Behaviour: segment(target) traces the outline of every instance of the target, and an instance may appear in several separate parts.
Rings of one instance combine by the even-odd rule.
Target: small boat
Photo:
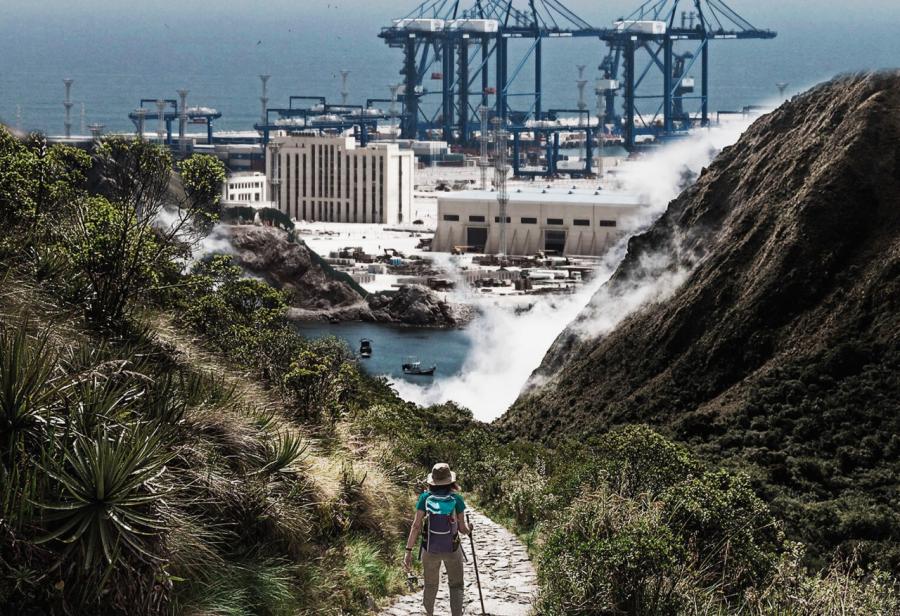
[[[369,339],[360,339],[360,348],[359,353],[362,358],[370,358],[373,352],[371,342]]]
[[[420,362],[414,358],[407,358],[405,362],[402,365],[403,374],[415,376],[433,376],[436,369],[436,365],[433,365],[429,368],[423,368]]]

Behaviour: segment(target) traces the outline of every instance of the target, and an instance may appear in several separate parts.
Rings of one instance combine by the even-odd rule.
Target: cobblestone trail
[[[486,613],[490,616],[529,616],[537,593],[536,574],[525,547],[512,533],[476,511],[469,509],[473,525],[479,571]],[[469,539],[461,537],[467,560],[465,564],[465,581],[466,587],[465,614],[469,616],[481,614]],[[380,616],[423,616],[421,578],[417,592],[397,598],[391,605],[380,612]],[[450,610],[446,576],[442,569],[442,579],[435,606],[435,616],[450,616]]]

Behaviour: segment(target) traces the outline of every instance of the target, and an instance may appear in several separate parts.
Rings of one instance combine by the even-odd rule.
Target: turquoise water
[[[439,381],[459,374],[471,348],[471,340],[465,331],[456,329],[445,330],[440,329],[401,327],[379,324],[355,322],[332,324],[321,322],[298,322],[295,326],[302,335],[308,338],[334,336],[346,341],[354,352],[358,352],[360,340],[365,337],[371,340],[373,349],[372,358],[360,359],[360,365],[370,374],[404,379],[424,385]],[[437,366],[434,377],[404,375],[401,366],[407,356],[416,356],[424,367]]]
[[[270,89],[271,105],[285,104],[291,94],[322,95],[338,101],[341,84],[339,69],[351,69],[349,85],[351,103],[388,95],[388,84],[398,82],[401,56],[376,37],[381,27],[412,9],[418,0],[267,0],[251,3],[228,0],[161,1],[150,3],[126,3],[119,0],[5,0],[0,3],[0,119],[16,125],[19,106],[22,127],[57,133],[63,131],[63,77],[75,78],[73,120],[78,131],[82,101],[85,105],[87,123],[101,121],[111,130],[132,130],[126,116],[141,98],[174,97],[176,88],[190,88],[189,103],[216,107],[225,115],[217,125],[221,129],[249,129],[259,115],[259,73],[271,73]],[[798,89],[843,71],[900,65],[900,4],[895,0],[785,2],[778,0],[729,0],[729,4],[755,25],[780,31],[774,41],[714,41],[711,54],[711,109],[731,109],[768,99],[776,93],[775,82],[786,81]],[[548,42],[544,48],[545,108],[574,105],[577,97],[575,64],[586,64],[591,79],[606,49],[597,40],[580,39]],[[640,3],[636,0],[569,0],[565,3],[589,22],[602,26],[629,12]],[[511,70],[516,67],[524,51],[522,42],[512,43],[510,53]],[[527,79],[515,91],[528,91]],[[532,74],[526,62],[521,75]]]

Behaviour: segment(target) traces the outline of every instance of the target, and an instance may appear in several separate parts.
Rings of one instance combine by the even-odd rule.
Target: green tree
[[[0,238],[0,251],[18,256],[39,236],[47,231],[46,221],[66,216],[69,207],[84,191],[90,160],[87,154],[72,147],[60,145],[49,146],[43,137],[35,135],[24,141],[16,138],[0,126],[0,227],[4,232]]]
[[[150,225],[141,223],[127,208],[101,197],[91,197],[83,200],[76,209],[62,240],[66,253],[75,272],[84,281],[81,290],[89,318],[102,325],[112,325],[120,321],[129,307],[129,302],[146,293],[157,280],[160,267],[170,258],[172,245],[156,234]]]
[[[196,225],[209,225],[218,221],[221,215],[220,201],[223,182],[225,181],[225,168],[223,163],[214,156],[208,155],[196,154],[182,161],[180,165],[180,172],[183,186],[195,212]]]
[[[348,410],[348,405],[358,386],[358,372],[350,362],[351,355],[345,344],[334,338],[325,338],[311,341],[294,356],[288,370],[283,378],[284,385],[295,401],[300,415],[307,419],[318,419],[323,417],[334,421]]]

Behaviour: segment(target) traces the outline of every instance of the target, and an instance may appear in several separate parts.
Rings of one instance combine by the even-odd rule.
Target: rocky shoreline
[[[420,285],[407,285],[395,290],[363,295],[358,286],[337,277],[322,267],[305,244],[290,239],[288,233],[277,228],[253,225],[220,225],[217,239],[226,240],[233,249],[231,253],[236,263],[252,275],[260,277],[286,293],[289,305],[288,318],[300,321],[359,321],[433,328],[451,328],[463,326],[474,318],[476,311],[472,306],[447,302],[431,289]]]

